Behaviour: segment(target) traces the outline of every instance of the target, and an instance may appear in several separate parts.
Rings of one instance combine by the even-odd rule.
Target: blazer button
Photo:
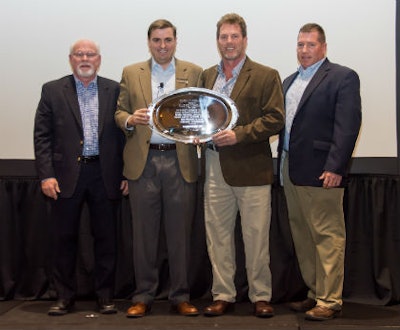
[[[81,140],[80,143],[81,147],[83,144],[83,140]]]
[[[78,163],[79,162],[81,161],[81,157],[79,155],[77,158]]]

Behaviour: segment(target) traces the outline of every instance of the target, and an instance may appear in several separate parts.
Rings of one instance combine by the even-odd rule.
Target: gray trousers
[[[133,235],[133,253],[135,280],[136,287],[133,298],[133,302],[143,302],[150,305],[155,297],[159,281],[158,275],[159,271],[157,265],[159,245],[160,229],[165,231],[167,253],[168,257],[170,281],[169,300],[174,304],[189,300],[188,267],[190,254],[189,247],[191,227],[194,216],[194,209],[196,198],[196,183],[188,183],[183,179],[179,167],[176,151],[164,151],[150,150],[148,158],[143,174],[138,180],[129,180],[129,196],[132,215]]]

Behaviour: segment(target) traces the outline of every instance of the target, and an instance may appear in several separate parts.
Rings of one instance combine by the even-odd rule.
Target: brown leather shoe
[[[254,315],[258,317],[267,318],[274,316],[274,310],[272,306],[266,301],[256,301],[254,305]]]
[[[324,306],[316,306],[310,310],[305,313],[305,319],[310,320],[319,321],[323,321],[332,319],[341,315],[341,310],[334,310]]]
[[[189,302],[185,301],[172,306],[172,309],[181,315],[186,316],[195,316],[199,315],[199,312],[197,308]]]
[[[315,307],[316,305],[316,301],[313,299],[309,298],[305,299],[306,300],[296,302],[292,302],[288,304],[291,310],[298,312],[303,312],[303,313]]]
[[[127,311],[126,316],[129,318],[136,318],[145,316],[150,310],[151,309],[150,306],[142,302],[136,302],[138,303],[134,303]]]
[[[221,300],[217,300],[212,303],[212,304],[205,308],[203,312],[205,316],[219,316],[225,314],[229,308],[229,307],[233,306],[233,303],[228,302]]]

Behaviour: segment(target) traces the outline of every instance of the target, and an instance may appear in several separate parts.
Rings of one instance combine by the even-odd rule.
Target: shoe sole
[[[200,313],[197,311],[195,311],[183,313],[179,312],[174,306],[172,308],[171,306],[170,312],[174,314],[178,314],[182,316],[187,316],[191,317],[198,316]]]
[[[231,305],[230,305],[221,313],[205,312],[203,312],[203,315],[208,317],[212,317],[221,316],[229,313],[234,311],[235,308],[233,304]]]
[[[305,319],[311,321],[324,321],[331,320],[333,319],[341,316],[341,311],[336,311],[332,316],[327,318],[328,317],[318,317],[305,314]]]
[[[177,313],[183,316],[194,317],[199,315],[199,313],[187,313],[181,314],[183,313]]]
[[[214,317],[221,316],[227,313],[203,313],[204,316],[210,317]]]

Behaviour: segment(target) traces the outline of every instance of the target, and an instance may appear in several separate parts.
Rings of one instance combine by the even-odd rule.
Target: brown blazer
[[[225,181],[231,186],[256,186],[269,184],[273,183],[273,164],[269,138],[279,132],[284,125],[284,105],[281,81],[278,73],[275,69],[262,65],[251,60],[247,57],[230,96],[237,106],[239,115],[236,127],[233,129],[236,135],[238,143],[232,146],[223,147],[219,149],[220,164]],[[203,87],[212,89],[218,74],[216,65],[204,71],[202,79]]]
[[[151,58],[147,61],[130,65],[124,68],[123,71],[120,86],[120,92],[117,109],[115,116],[116,124],[126,133],[126,142],[124,150],[124,174],[126,178],[133,180],[139,179],[144,169],[148,155],[151,135],[152,131],[148,126],[138,125],[131,131],[125,129],[125,124],[128,116],[138,109],[143,108],[147,108],[152,102],[151,73]],[[195,182],[198,176],[196,147],[191,144],[186,144],[178,142],[176,144],[179,164],[182,176],[188,182]],[[202,68],[192,63],[175,59],[176,72],[175,75],[176,78],[175,83],[176,89],[191,87],[198,87],[200,83]]]

